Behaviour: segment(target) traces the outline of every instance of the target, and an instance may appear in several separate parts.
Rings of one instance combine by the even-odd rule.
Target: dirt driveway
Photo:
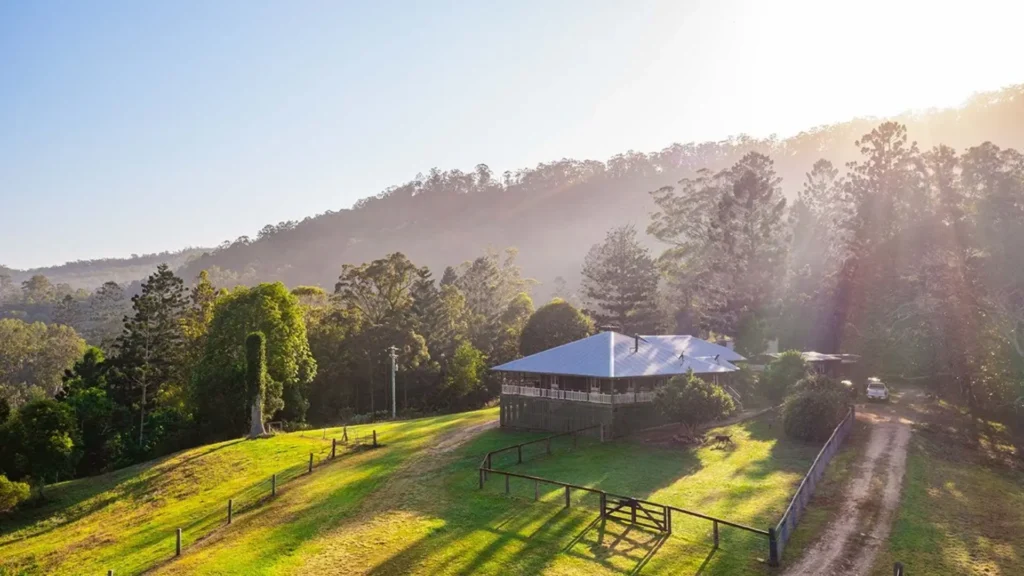
[[[871,427],[867,447],[857,463],[857,473],[846,488],[845,501],[837,518],[826,529],[815,544],[793,565],[784,573],[788,576],[866,575],[870,571],[879,548],[888,537],[895,511],[899,503],[901,486],[905,470],[907,447],[911,432],[908,405],[923,399],[923,392],[913,389],[904,392],[890,404],[857,405],[858,421],[870,423]]]

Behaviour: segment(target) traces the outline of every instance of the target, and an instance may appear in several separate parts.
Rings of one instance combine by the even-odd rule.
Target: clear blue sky
[[[1008,2],[925,3],[644,0],[564,0],[497,2],[339,2],[280,1],[54,2],[0,2],[0,263],[19,268],[220,243],[272,223],[338,209],[433,167],[470,169],[482,161],[498,172],[565,157],[604,159],[626,149],[657,150],[671,143],[718,138],[738,133],[788,135],[808,127],[861,115],[885,115],[911,108],[955,105],[972,93],[1024,81],[1019,42],[1022,8]]]

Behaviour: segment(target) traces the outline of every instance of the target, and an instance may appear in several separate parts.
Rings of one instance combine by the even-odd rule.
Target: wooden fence
[[[603,428],[599,425],[576,430],[506,447],[486,453],[479,468],[479,488],[483,489],[491,474],[503,476],[505,493],[510,494],[512,478],[533,483],[534,501],[539,500],[541,486],[555,486],[564,490],[564,508],[570,508],[573,491],[596,495],[600,498],[600,518],[614,520],[648,528],[670,535],[673,531],[672,522],[673,512],[712,522],[713,543],[716,549],[719,544],[719,527],[725,526],[749,532],[767,538],[770,545],[773,529],[764,530],[678,507],[617,494],[598,489],[540,477],[492,468],[493,456],[502,453],[516,451],[518,464],[523,461],[523,446],[545,443],[547,447],[547,453],[551,453],[551,440],[572,435],[574,447],[579,435],[596,428],[601,428],[603,441]]]
[[[541,388],[534,386],[525,386],[502,384],[501,394],[547,398],[551,399],[604,404],[627,404],[653,402],[657,394],[653,391],[635,391],[619,393],[605,393]]]
[[[231,525],[236,514],[256,508],[267,501],[277,496],[279,487],[299,477],[312,474],[314,469],[336,459],[340,452],[339,447],[346,447],[352,452],[367,449],[375,449],[381,447],[376,430],[367,433],[350,435],[345,427],[340,438],[330,438],[331,444],[329,449],[325,446],[317,452],[311,452],[308,457],[301,462],[273,474],[268,478],[232,495],[226,502],[226,507],[213,510],[201,518],[190,523],[189,534],[184,533],[181,527],[174,531],[174,555],[168,557],[165,562],[181,555],[183,548],[183,536],[189,536],[194,541],[209,534],[218,528]],[[109,570],[108,575],[114,574],[114,570]],[[323,439],[329,439],[324,432]]]
[[[782,517],[772,532],[770,547],[770,562],[773,566],[777,566],[781,560],[783,550],[787,542],[797,525],[828,465],[852,430],[855,420],[855,409],[851,406],[848,412],[836,427],[828,440],[819,452],[806,475],[805,475]]]

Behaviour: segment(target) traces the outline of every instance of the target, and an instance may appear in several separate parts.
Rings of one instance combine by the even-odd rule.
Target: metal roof
[[[734,350],[727,347],[712,343],[690,335],[644,335],[640,337],[653,343],[664,343],[681,354],[702,359],[718,357],[719,361],[723,360],[727,362],[741,362],[747,359]]]
[[[744,358],[726,348],[690,336],[643,336],[636,338],[609,331],[559,346],[494,367],[494,371],[548,374],[605,378],[621,378],[685,374],[690,370],[698,374],[725,373],[737,370],[725,357],[723,350],[739,360]],[[690,355],[687,351],[698,353],[704,356]]]

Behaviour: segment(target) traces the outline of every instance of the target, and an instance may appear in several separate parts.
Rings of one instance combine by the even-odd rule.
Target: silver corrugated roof
[[[747,359],[734,350],[690,335],[645,335],[640,337],[651,342],[664,343],[679,353],[688,356],[705,359],[718,357],[718,361],[735,362],[741,362]]]
[[[737,370],[728,359],[743,360],[742,356],[728,349],[691,336],[641,336],[638,348],[636,338],[613,332],[603,332],[593,336],[559,346],[492,368],[496,371],[550,374],[604,378],[620,378],[685,374],[690,370],[697,374],[724,373]]]

